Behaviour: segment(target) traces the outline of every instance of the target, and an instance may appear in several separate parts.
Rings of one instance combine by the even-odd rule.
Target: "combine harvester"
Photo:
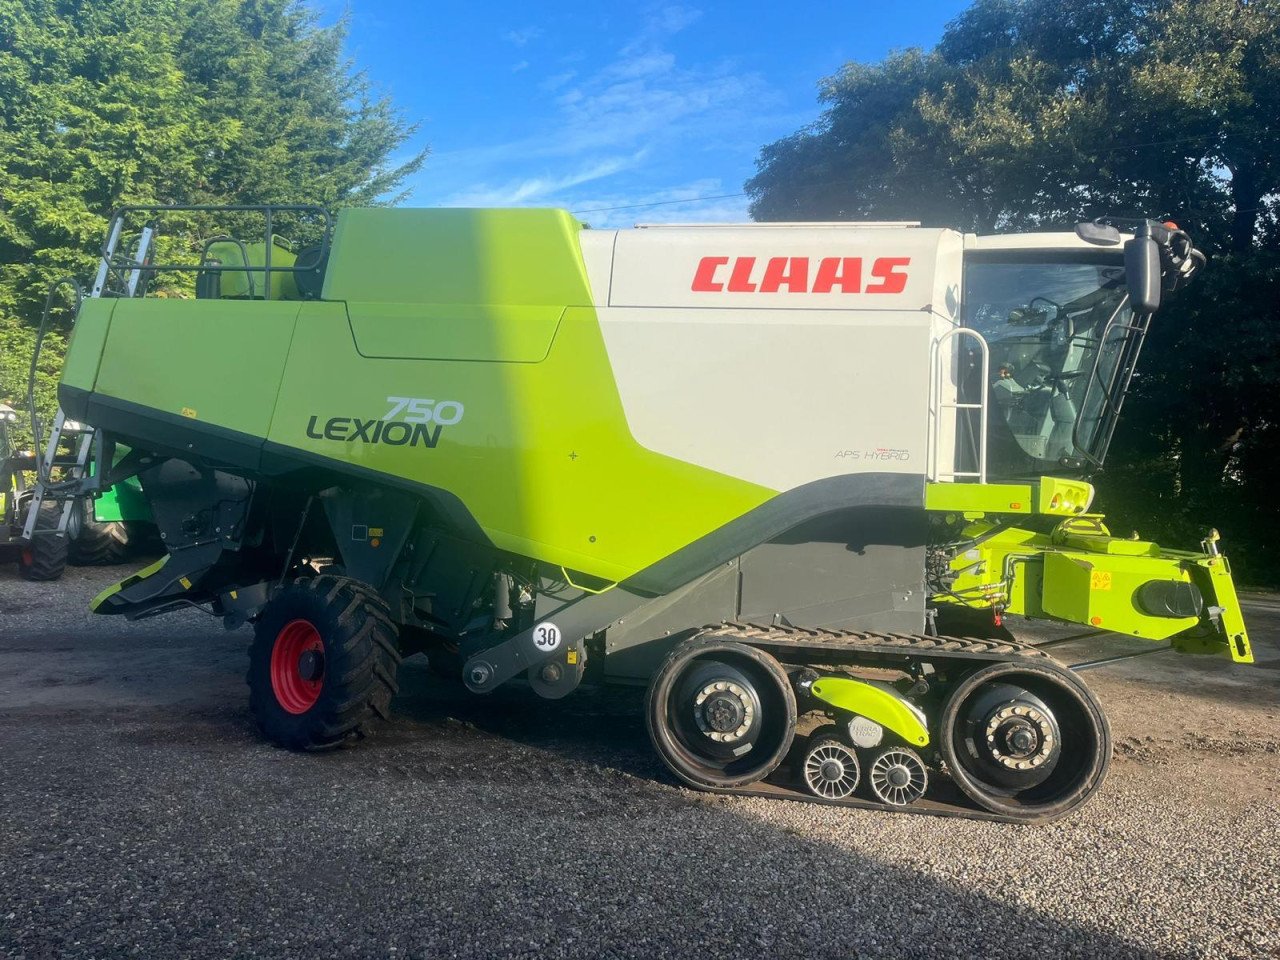
[[[101,262],[110,275],[195,273],[191,297],[87,297],[77,318],[59,393],[64,414],[91,425],[105,471],[42,491],[65,501],[138,476],[169,554],[95,599],[96,612],[139,618],[193,605],[254,632],[248,676],[251,709],[267,739],[293,749],[325,748],[363,735],[388,714],[401,657],[420,651],[481,695],[519,677],[543,698],[563,698],[584,682],[647,683],[646,719],[655,749],[678,779],[697,788],[1028,821],[1053,819],[1086,801],[1103,781],[1112,749],[1103,709],[1075,672],[999,627],[1005,614],[1065,622],[1249,663],[1252,658],[1227,562],[1212,533],[1195,553],[1109,535],[1085,477],[1102,463],[1147,329],[1165,297],[1204,264],[1187,235],[1168,223],[1081,224],[1074,232],[982,237],[906,224],[775,224],[591,230],[560,210],[402,210],[267,208],[126,208],[114,215]],[[258,216],[263,230],[201,242],[186,262],[145,263],[116,251],[122,232],[221,216],[239,223]],[[313,241],[297,251],[274,234],[288,222]],[[795,731],[815,714],[828,720],[803,739]]]

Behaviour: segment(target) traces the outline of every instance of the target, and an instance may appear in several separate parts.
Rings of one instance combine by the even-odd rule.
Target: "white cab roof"
[[[978,236],[966,234],[965,243],[966,249],[988,251],[1055,250],[1123,253],[1123,244],[1104,245],[1089,243],[1083,240],[1074,232],[1044,232]]]

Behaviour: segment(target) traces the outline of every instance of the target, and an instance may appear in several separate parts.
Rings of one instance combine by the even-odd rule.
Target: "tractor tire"
[[[61,578],[66,567],[68,554],[68,542],[66,537],[48,534],[34,536],[30,542],[22,545],[18,560],[18,570],[21,577],[29,581],[53,581]],[[60,505],[55,503],[42,504],[35,527],[36,531],[57,529],[60,519]],[[29,506],[23,511],[24,518]]]
[[[92,500],[85,499],[78,502],[74,507],[80,514],[79,522],[75,526],[74,537],[68,540],[68,561],[76,566],[104,566],[122,564],[132,557],[134,544],[129,525],[123,521],[99,522],[94,520]]]
[[[369,735],[378,720],[390,720],[390,701],[397,690],[396,673],[401,659],[396,628],[383,601],[370,587],[358,581],[330,575],[289,584],[267,604],[255,625],[247,680],[250,690],[250,708],[265,738],[276,745],[295,750],[320,750]]]

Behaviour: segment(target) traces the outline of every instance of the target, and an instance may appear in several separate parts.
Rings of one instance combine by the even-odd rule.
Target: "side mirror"
[[[1125,242],[1124,249],[1127,286],[1132,309],[1136,313],[1153,313],[1159,309],[1161,303],[1162,283],[1162,268],[1159,244],[1149,236],[1139,236]]]

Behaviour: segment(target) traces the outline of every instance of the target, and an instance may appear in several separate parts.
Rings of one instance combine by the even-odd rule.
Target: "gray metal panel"
[[[920,508],[863,507],[815,517],[721,565],[696,581],[632,610],[607,629],[605,675],[612,679],[647,679],[676,642],[696,628],[730,619],[801,626],[920,633],[925,626],[923,581],[928,515]]]
[[[740,619],[758,622],[778,621],[802,627],[848,628],[919,633],[924,627],[924,583],[926,516],[922,510],[854,510],[810,521],[769,543],[751,549],[741,559]]]
[[[609,628],[606,638],[606,675],[612,678],[647,679],[674,645],[692,630],[736,617],[739,579],[738,562],[734,560],[724,564],[702,578],[668,595],[654,599],[619,620]]]
[[[782,536],[806,521],[856,507],[914,507],[923,515],[925,482],[923,474],[895,473],[841,475],[816,481],[783,493],[629,578],[625,585],[630,589],[653,594],[667,593],[758,545]]]

